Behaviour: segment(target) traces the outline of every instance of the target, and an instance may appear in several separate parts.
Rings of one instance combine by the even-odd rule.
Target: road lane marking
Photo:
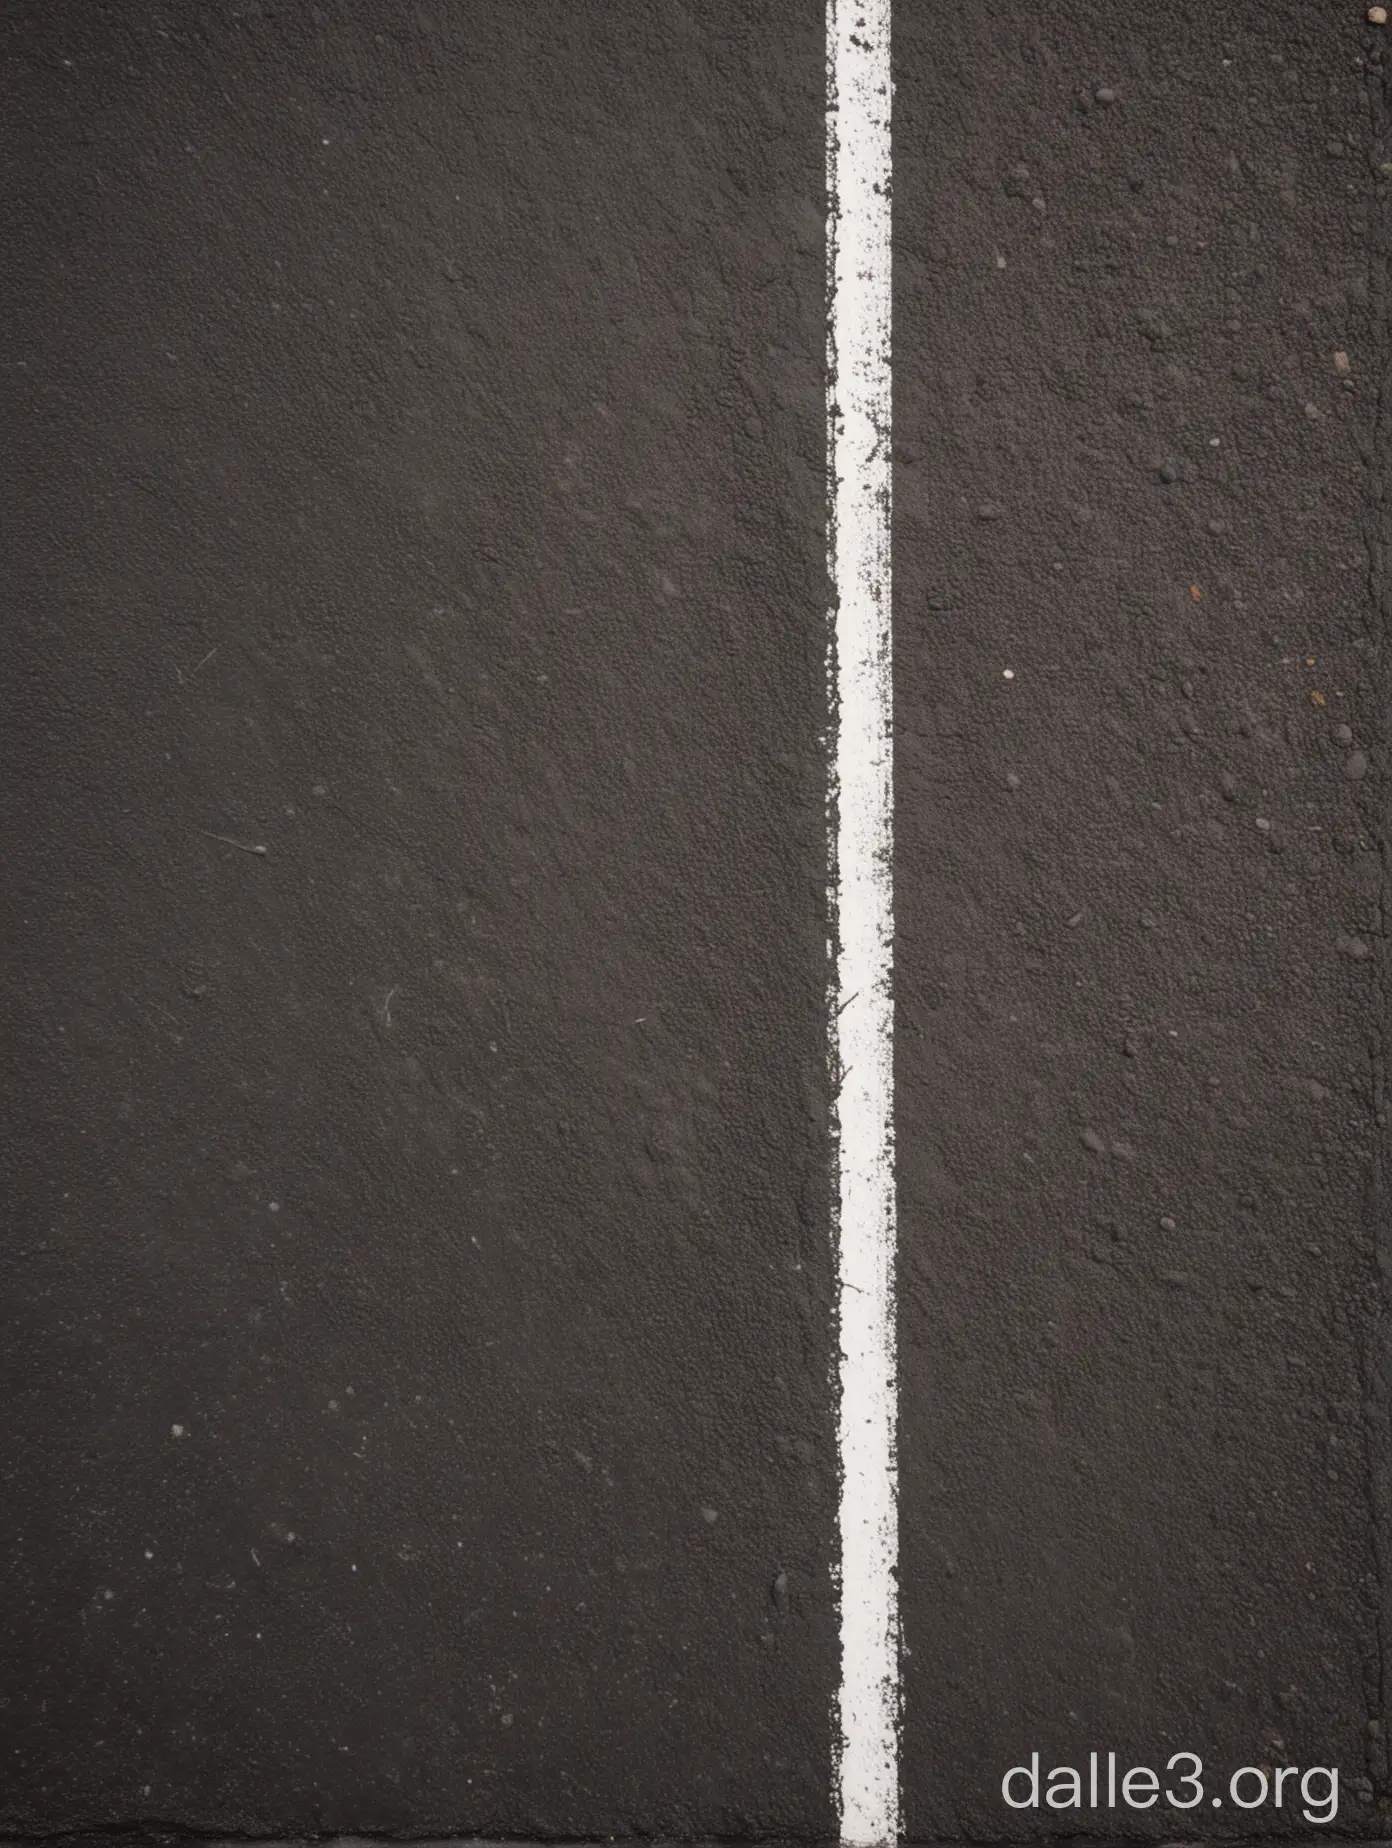
[[[841,1839],[855,1848],[881,1848],[898,1837],[899,1624],[897,1602],[897,1502],[892,1014],[891,451],[890,0],[827,0],[827,50],[829,571],[834,597],[829,679],[832,723],[830,900],[836,956],[831,998],[839,1338],[838,1420],[841,1668],[836,1717],[835,1779]]]

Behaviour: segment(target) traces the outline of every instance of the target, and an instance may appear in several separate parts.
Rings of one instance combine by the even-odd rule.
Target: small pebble
[[[1104,107],[1114,104],[1118,99],[1118,94],[1115,89],[1108,86],[1101,86],[1095,92],[1095,100]]]
[[[1159,1221],[1160,1227],[1168,1232],[1172,1232],[1176,1230],[1176,1222],[1174,1218],[1170,1216],[1162,1216]]]
[[[715,1508],[708,1506],[702,1506],[700,1509],[701,1516],[704,1522],[709,1525],[713,1525],[718,1520],[718,1512]]]
[[[1255,825],[1258,830],[1264,832],[1270,832],[1272,824],[1268,818],[1262,817],[1257,817],[1255,821]]]
[[[1342,933],[1339,938],[1339,949],[1354,960],[1362,961],[1371,957],[1371,947],[1363,938]]]
[[[1350,745],[1353,741],[1353,731],[1347,724],[1339,724],[1334,727],[1331,735],[1336,743],[1343,745]]]
[[[1105,1141],[1095,1130],[1089,1129],[1082,1132],[1081,1137],[1082,1144],[1093,1152],[1100,1154],[1105,1152]]]
[[[1159,477],[1163,483],[1172,484],[1178,480],[1178,471],[1174,464],[1168,462],[1160,466]]]
[[[992,502],[986,502],[977,507],[976,516],[981,521],[993,521],[1001,518],[1004,510],[999,504]]]
[[[1231,771],[1224,771],[1220,777],[1220,786],[1223,798],[1230,803],[1236,799],[1238,792],[1238,782],[1236,777]]]
[[[1368,8],[1367,19],[1370,24],[1377,26],[1386,26],[1388,18],[1388,12],[1386,7],[1379,5]]]
[[[1345,763],[1344,770],[1345,776],[1350,780],[1359,781],[1366,775],[1368,768],[1368,761],[1366,755],[1361,751],[1355,751],[1350,754]]]
[[[1070,928],[1077,928],[1084,920],[1084,913],[1079,911],[1069,917],[1066,925]]]
[[[1212,518],[1207,521],[1207,531],[1213,535],[1220,535],[1226,533],[1229,529],[1228,522],[1221,518]]]
[[[1018,790],[1021,785],[1021,778],[1015,773],[1011,772],[1006,775],[1005,779],[1006,787],[1012,790]]]
[[[1334,158],[1341,157],[1345,150],[1344,142],[1336,138],[1330,138],[1326,143],[1326,152],[1329,157]]]
[[[1347,377],[1350,373],[1350,363],[1347,351],[1334,351],[1333,360],[1336,372],[1341,376]]]

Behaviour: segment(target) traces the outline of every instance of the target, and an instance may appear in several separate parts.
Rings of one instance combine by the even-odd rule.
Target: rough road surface
[[[829,1832],[835,1482],[826,1137],[823,31],[812,5],[199,7],[59,0],[6,13],[9,618],[8,875],[22,943],[7,994],[16,1057],[4,1164],[16,1223],[9,1268],[3,1817],[13,1828],[160,1820],[244,1831],[457,1829],[554,1834]]]
[[[836,1456],[826,1006],[824,10],[818,0],[270,5],[24,0],[4,12],[6,1034],[0,1829],[824,1838],[833,1834]],[[1341,1767],[1340,1834],[1386,1835],[1391,1626],[1388,1116],[1388,141],[1381,34],[1346,0],[1104,7],[1091,0],[899,0],[895,10],[895,576],[904,1830],[912,1840],[1311,1834],[1296,1811],[1010,1812],[999,1793],[1010,1765],[1202,1756],[1219,1790],[1238,1764]]]
[[[1388,1263],[1385,917],[1389,716],[1385,555],[1372,547],[1387,455],[1385,215],[1383,77],[1360,9],[1295,1],[1112,11],[1081,0],[1053,0],[1004,31],[998,8],[903,6],[896,12],[897,906],[906,1830],[914,1838],[1037,1834],[1049,1817],[1003,1810],[1000,1776],[1036,1748],[1047,1768],[1115,1748],[1124,1767],[1192,1750],[1226,1778],[1240,1764],[1338,1764],[1346,1783],[1340,1826],[1378,1826],[1358,1780],[1383,1780],[1387,1595],[1387,1399],[1369,1381],[1380,1301],[1376,1238]],[[1270,1811],[1184,1819],[1161,1807],[1125,1817],[1128,1834],[1303,1825]]]

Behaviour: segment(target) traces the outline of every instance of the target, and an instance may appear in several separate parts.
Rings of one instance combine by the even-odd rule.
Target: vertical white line
[[[831,906],[837,938],[832,1003],[832,1045],[839,1194],[836,1225],[838,1254],[841,1669],[836,1777],[841,1840],[858,1848],[884,1848],[899,1832],[896,1403],[892,1016],[891,493],[891,141],[890,0],[828,0],[828,416],[831,500],[828,546],[835,605],[830,672],[833,733],[831,788]]]

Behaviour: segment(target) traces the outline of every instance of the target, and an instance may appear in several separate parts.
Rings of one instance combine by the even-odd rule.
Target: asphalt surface
[[[5,11],[4,203],[7,967],[0,1829],[822,1838],[832,1835],[836,1459],[826,1011],[823,16],[807,0],[281,7],[47,1]],[[1242,1763],[1340,1766],[1339,1834],[1387,1834],[1392,1488],[1388,1111],[1388,124],[1379,34],[1344,0],[1120,8],[900,0],[895,10],[895,679],[904,1825],[911,1840],[1311,1835],[1298,1812],[1009,1812],[999,1796],[1009,1766],[1200,1755],[1218,1779]]]
[[[1007,30],[988,6],[897,9],[896,324],[897,908],[906,1830],[916,1838],[1039,1833],[1039,1812],[1001,1813],[1000,1775],[1036,1748],[1046,1768],[1115,1748],[1124,1767],[1192,1750],[1224,1778],[1243,1763],[1341,1766],[1341,1827],[1378,1826],[1360,1779],[1385,1785],[1387,1558],[1379,1578],[1374,1512],[1387,1543],[1388,1403],[1370,1379],[1388,1258],[1384,917],[1389,699],[1385,554],[1370,551],[1387,457],[1385,202],[1375,202],[1376,161],[1390,158],[1375,39],[1357,8],[1285,3],[1116,13],[1076,0],[1053,0]],[[1130,1834],[1272,1828],[1273,1812],[1192,1819],[1160,1807],[1126,1816]]]
[[[812,5],[202,8],[81,2],[8,10],[7,528],[13,544],[6,879],[18,912],[5,1190],[17,1208],[9,1280],[3,1819],[18,1829],[154,1820],[263,1833],[314,1828],[568,1834],[829,1832],[835,1480],[826,1138],[823,79],[821,13]]]

